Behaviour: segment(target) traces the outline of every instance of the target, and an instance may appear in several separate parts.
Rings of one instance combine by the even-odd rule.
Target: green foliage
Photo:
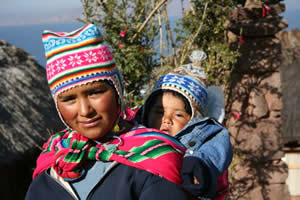
[[[157,66],[159,61],[154,48],[154,42],[158,32],[156,23],[155,21],[148,23],[140,34],[136,34],[138,29],[152,10],[147,1],[137,0],[109,0],[105,1],[89,0],[82,0],[84,11],[84,17],[81,21],[92,23],[100,26],[105,41],[112,49],[115,61],[120,68],[122,74],[124,79],[128,106],[132,106],[136,102],[141,100],[140,92],[145,84],[149,81],[152,69]]]
[[[238,56],[237,52],[230,50],[226,35],[224,24],[231,8],[236,5],[236,0],[190,0],[192,9],[183,16],[177,24],[176,33],[176,41],[173,42],[172,33],[169,27],[166,6],[167,0],[81,0],[84,10],[84,17],[81,21],[92,23],[101,26],[104,39],[108,45],[112,47],[115,61],[119,66],[124,78],[126,91],[127,102],[127,106],[132,106],[143,101],[140,90],[152,87],[157,77],[187,62],[187,58],[194,49],[199,49],[203,50],[208,54],[208,58],[203,65],[208,75],[209,83],[227,86],[229,75],[232,68],[236,62]],[[170,46],[172,46],[172,52],[168,51]],[[167,51],[167,55],[161,53]]]

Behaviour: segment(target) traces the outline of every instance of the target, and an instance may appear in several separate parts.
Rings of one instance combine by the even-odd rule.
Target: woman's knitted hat
[[[64,91],[77,86],[100,80],[107,80],[111,81],[117,92],[120,102],[122,101],[123,91],[123,86],[122,77],[113,59],[111,51],[109,49],[103,42],[101,33],[95,25],[91,24],[88,24],[83,27],[70,33],[62,32],[44,31],[42,37],[44,47],[47,61],[46,69],[48,82],[50,89],[56,103],[57,96]]]
[[[179,93],[185,97],[188,101],[190,105],[192,112],[191,118],[204,117],[208,116],[212,117],[216,117],[216,110],[210,110],[212,102],[215,106],[217,102],[220,106],[224,100],[224,97],[221,88],[213,87],[207,87],[207,78],[206,74],[202,68],[192,64],[187,64],[175,69],[173,72],[167,74],[160,77],[153,88],[150,94],[147,98],[144,105],[144,112],[142,118],[143,122],[147,124],[145,121],[147,113],[151,105],[148,105],[152,97],[154,97],[157,92],[163,90],[171,90]],[[202,58],[195,58],[198,62],[206,58],[206,54],[204,57],[203,54],[204,52],[200,54],[197,52]],[[218,114],[220,118],[220,110]],[[195,57],[196,53],[193,54],[194,57]],[[219,99],[215,98],[218,97]],[[207,105],[210,104],[210,106]]]

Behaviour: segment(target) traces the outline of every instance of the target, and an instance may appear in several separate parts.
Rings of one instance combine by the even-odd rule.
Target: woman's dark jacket
[[[158,176],[152,174],[146,171],[121,164],[114,163],[112,168],[109,169],[94,188],[89,192],[87,199],[94,200],[94,199],[117,200],[166,200],[170,199],[175,200],[184,200],[189,199],[186,193],[182,190],[180,186],[170,182]],[[50,168],[36,177],[30,185],[26,196],[26,200],[60,200],[58,199],[69,200],[78,199],[60,183],[50,176]]]

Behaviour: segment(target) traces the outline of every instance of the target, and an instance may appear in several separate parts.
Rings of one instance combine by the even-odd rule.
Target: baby
[[[184,182],[182,187],[193,196],[198,198],[202,197],[211,198],[215,197],[218,184],[218,178],[228,167],[232,159],[233,153],[228,130],[221,125],[217,120],[222,121],[224,114],[224,109],[222,110],[220,101],[225,100],[218,97],[218,93],[215,87],[206,87],[206,76],[202,69],[194,65],[184,65],[168,74],[161,77],[157,82],[146,100],[142,110],[142,121],[145,126],[161,130],[178,139],[185,145],[187,149],[183,163],[181,174]]]

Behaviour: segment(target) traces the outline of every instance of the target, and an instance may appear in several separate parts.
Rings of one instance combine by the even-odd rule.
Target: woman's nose
[[[82,99],[80,99],[79,104],[79,112],[80,116],[87,117],[91,115],[94,111],[93,112],[93,108],[90,103],[88,99],[84,98]]]

